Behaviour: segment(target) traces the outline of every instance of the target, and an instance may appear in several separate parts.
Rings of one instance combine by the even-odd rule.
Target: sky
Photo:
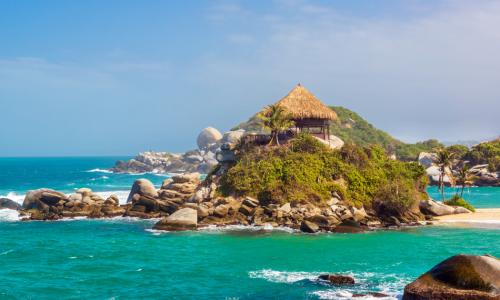
[[[376,127],[405,142],[412,143],[433,138],[442,141],[479,139],[500,134],[500,54],[500,1],[348,0],[326,1],[301,0],[281,1],[129,1],[125,0],[73,1],[20,1],[0,0],[0,157],[17,156],[59,156],[132,155],[146,151],[184,152],[196,148],[197,135],[208,126],[216,128],[223,134],[270,104],[279,101],[300,83],[326,105],[342,106],[354,111]]]

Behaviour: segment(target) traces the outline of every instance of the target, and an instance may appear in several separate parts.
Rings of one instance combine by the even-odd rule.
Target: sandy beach
[[[471,214],[470,213],[466,214],[448,215],[435,218],[441,221],[500,221],[500,208],[496,208],[494,209],[476,209],[476,212]]]

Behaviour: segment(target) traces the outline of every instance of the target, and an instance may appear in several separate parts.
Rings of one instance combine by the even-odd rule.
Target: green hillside
[[[413,144],[406,144],[394,138],[384,131],[377,129],[371,124],[362,118],[356,113],[340,106],[336,107],[330,106],[328,107],[337,113],[338,119],[334,121],[330,121],[330,134],[334,135],[342,139],[344,142],[357,144],[357,146],[364,147],[374,144],[383,148],[388,155],[396,154],[397,159],[404,161],[414,161],[420,152],[433,152],[433,148],[444,148],[444,145],[440,144],[437,140],[430,140]],[[232,130],[244,129],[248,133],[269,133],[262,129],[262,122],[256,113],[249,120],[238,125],[232,128]]]

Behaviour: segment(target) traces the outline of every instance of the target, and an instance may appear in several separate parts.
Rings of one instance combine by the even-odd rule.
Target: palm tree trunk
[[[276,143],[279,147],[279,135],[278,137],[279,132],[276,132]]]
[[[440,183],[442,195],[443,204],[445,203],[444,190],[444,172],[441,174]]]
[[[462,198],[463,200],[463,195],[465,184],[464,182],[462,185],[461,199]]]

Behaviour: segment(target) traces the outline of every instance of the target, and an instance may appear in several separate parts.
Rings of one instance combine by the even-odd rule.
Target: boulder
[[[72,201],[83,200],[83,195],[79,193],[74,193],[76,194],[71,194],[68,199],[70,200],[68,201]]]
[[[87,188],[81,188],[77,190],[76,193],[81,194],[85,196],[92,196],[93,194],[91,189]]]
[[[238,130],[226,132],[223,137],[222,142],[225,143],[234,143],[243,136],[243,135],[245,131],[244,129],[238,129]]]
[[[243,205],[239,208],[239,212],[240,212],[245,215],[250,217],[252,210],[253,209],[245,205]]]
[[[43,192],[40,200],[50,205],[53,205],[57,203],[62,200],[68,199],[68,198],[65,194],[57,192],[58,193],[52,192]]]
[[[22,206],[12,200],[5,198],[0,198],[0,209],[5,209],[16,210],[18,211],[22,209]]]
[[[145,179],[139,179],[134,182],[134,183],[127,199],[127,203],[133,202],[132,201],[132,197],[133,199],[134,194],[138,194],[141,196],[145,196],[154,198],[158,198],[158,194],[154,186],[149,180]]]
[[[284,213],[290,213],[291,209],[291,207],[290,203],[287,203],[285,204],[278,209]]]
[[[179,174],[177,175],[173,175],[172,178],[173,182],[176,183],[186,183],[190,181],[191,179],[191,177],[189,175],[185,174]]]
[[[455,214],[467,213],[471,213],[473,212],[463,207],[456,207],[454,213]]]
[[[351,220],[345,220],[337,226],[336,227],[331,229],[331,232],[336,233],[362,233],[365,231],[361,228],[360,224],[355,221]]]
[[[222,139],[222,135],[219,131],[214,128],[210,127],[207,127],[200,133],[197,139],[197,145],[200,150],[201,150],[210,146],[208,145],[215,143],[221,139]]]
[[[224,218],[228,213],[229,208],[225,205],[220,205],[216,207],[213,213],[214,216],[220,218]]]
[[[422,152],[418,155],[417,160],[418,162],[423,165],[426,169],[432,166],[432,164],[436,162],[437,160],[437,155],[434,153],[430,153]]]
[[[160,203],[159,202],[159,207],[160,211],[170,214],[172,214],[179,210],[179,208],[180,208],[178,204],[172,201],[165,201]]]
[[[216,150],[215,157],[218,162],[222,162],[233,161],[235,160],[235,151],[233,150]]]
[[[165,179],[162,183],[160,190],[161,189],[168,189],[167,186],[174,181],[172,180],[174,179]]]
[[[320,279],[328,281],[333,284],[355,284],[355,280],[353,277],[349,276],[342,275],[338,274],[329,274],[325,275],[320,275],[319,278]]]
[[[209,215],[208,210],[206,208],[193,203],[187,203],[182,205],[182,208],[188,208],[195,209],[197,212],[198,219],[200,220],[208,216]]]
[[[395,226],[400,227],[401,225],[401,223],[396,217],[392,216],[390,217],[386,220],[386,224],[389,226]]]
[[[359,293],[352,294],[352,296],[353,298],[364,297],[370,296],[372,298],[390,298],[391,296],[386,294],[375,292],[369,292],[365,294],[357,294]]]
[[[421,202],[419,206],[421,210],[425,213],[431,214],[435,216],[437,216],[450,215],[455,213],[455,208],[452,207],[432,200],[425,200]]]
[[[137,201],[137,205],[141,205],[146,207],[147,208],[147,212],[158,213],[159,211],[159,203],[153,198],[145,196],[140,196],[139,200]]]
[[[339,149],[343,147],[344,143],[345,142],[338,137],[333,135],[330,135],[329,138],[329,145],[330,149]]]
[[[340,200],[334,197],[335,198],[332,198],[328,201],[325,203],[329,206],[336,205],[340,202]]]
[[[363,207],[360,209],[358,209],[354,207],[350,207],[350,211],[355,221],[358,222],[367,216],[367,214],[365,211],[364,207]]]
[[[255,208],[255,207],[259,206],[260,203],[259,200],[250,197],[246,197],[242,203],[242,204],[247,206],[251,208]]]
[[[198,219],[197,214],[197,210],[189,208],[183,208],[178,211],[167,217],[161,220],[153,226],[153,229],[158,230],[174,231],[195,230],[197,229],[197,223]]]
[[[47,192],[61,196],[61,198],[67,199],[67,197],[65,194],[49,189],[41,188],[43,189],[32,190],[28,191],[26,195],[22,205],[23,209],[31,209],[35,200],[41,200],[43,192]]]
[[[328,227],[332,225],[332,224],[331,220],[327,217],[320,215],[315,215],[311,217],[306,221],[309,221],[318,225],[319,226],[324,227]],[[336,223],[338,223],[337,221]]]
[[[204,160],[202,156],[198,155],[190,155],[185,158],[187,162],[191,163],[196,162],[200,162]]]
[[[480,256],[459,254],[451,257],[440,263],[411,283],[406,286],[404,290],[403,300],[451,299],[454,300],[470,300],[474,299],[489,300],[500,300],[500,259],[487,255]]]
[[[314,233],[318,231],[319,230],[319,226],[317,224],[305,220],[301,222],[300,229],[303,232],[310,233]]]

